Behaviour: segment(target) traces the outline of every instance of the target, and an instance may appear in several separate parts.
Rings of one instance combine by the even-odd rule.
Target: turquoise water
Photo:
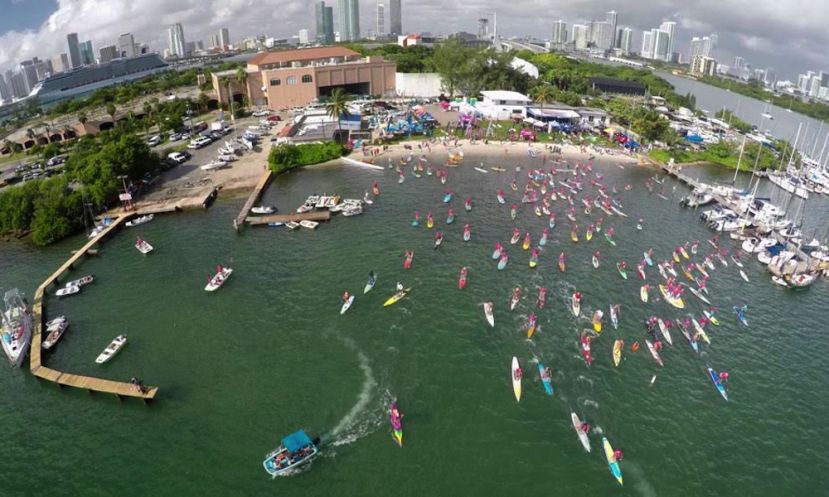
[[[684,241],[711,238],[694,211],[676,205],[685,188],[666,180],[666,202],[642,186],[653,170],[617,167],[612,160],[595,163],[608,185],[617,184],[629,219],[605,218],[604,228],[616,227],[616,249],[599,237],[573,245],[563,202],[555,203],[558,220],[536,270],[528,269],[529,253],[510,245],[508,269],[498,272],[490,256],[496,239],[507,245],[513,226],[507,208],[494,201],[499,187],[518,200],[508,187],[513,173],[478,174],[470,167],[488,159],[469,156],[463,166],[448,172],[457,221],[446,227],[442,185],[432,176],[396,184],[396,174],[341,167],[314,168],[276,178],[262,201],[287,213],[316,191],[359,197],[378,178],[383,193],[362,217],[336,217],[314,231],[259,228],[236,234],[230,225],[244,199],[224,199],[206,211],[164,216],[142,227],[122,231],[70,275],[95,274],[96,282],[74,298],[47,301],[48,315],[68,314],[71,328],[45,363],[60,370],[124,380],[137,376],[162,389],[152,406],[43,384],[24,371],[0,368],[0,422],[6,428],[0,459],[17,470],[0,472],[2,495],[382,495],[506,495],[538,493],[561,495],[777,496],[826,494],[826,390],[829,374],[823,319],[829,294],[825,280],[796,294],[773,286],[759,262],[746,262],[749,285],[741,280],[733,264],[714,271],[708,286],[722,325],[708,330],[713,342],[697,357],[679,335],[663,353],[665,368],[659,368],[644,350],[626,354],[618,369],[611,362],[613,339],[643,340],[645,316],[677,317],[682,314],[657,299],[642,305],[636,275],[623,282],[612,265],[623,258],[632,267],[650,246],[659,260]],[[18,243],[0,245],[0,280],[4,289],[17,285],[28,294],[83,241],[80,237],[39,251]],[[261,468],[262,457],[297,427],[323,437],[322,455],[302,474],[272,480]],[[569,422],[573,409],[625,453],[623,488],[612,478],[601,451],[601,434],[591,434],[593,453],[584,452]],[[578,336],[595,308],[607,310],[609,303],[621,303],[620,329],[607,328],[593,343],[594,364],[588,369],[578,354]],[[431,211],[447,238],[439,250],[432,249],[434,232],[409,226],[413,210]],[[396,396],[404,415],[404,448],[392,442],[384,407]],[[98,367],[93,360],[115,335],[126,332],[130,342],[112,363]],[[219,262],[235,269],[231,280],[214,295],[202,291],[207,277]],[[705,364],[730,372],[729,403],[720,398],[706,374]],[[514,225],[538,238],[546,222],[523,207]],[[526,372],[521,403],[512,396],[509,366],[516,355]],[[555,397],[545,396],[532,359],[552,367]],[[381,307],[398,280],[413,288],[411,295],[391,308]],[[577,288],[585,295],[580,320],[572,317],[564,301]],[[538,313],[540,328],[530,343],[522,327],[530,311]],[[729,309],[747,302],[750,328],[740,327]],[[525,295],[515,313],[506,311],[510,290],[521,285]],[[139,233],[157,248],[144,258],[131,245]],[[340,295],[347,289],[358,296],[350,312],[340,317]],[[535,310],[536,288],[543,284],[550,289],[545,310]],[[496,328],[486,325],[481,303],[494,300]],[[815,220],[829,212],[824,198],[808,203]],[[365,297],[362,291],[369,270],[378,272],[378,285]],[[461,266],[470,267],[467,289],[456,289]],[[568,254],[567,272],[559,273],[555,266],[561,250]],[[602,268],[593,270],[589,254],[602,250]],[[402,269],[405,250],[415,250],[413,268]],[[463,224],[472,224],[472,242],[461,242]],[[704,307],[688,294],[688,309],[697,314]],[[463,212],[464,198],[473,197],[475,210]],[[577,216],[582,235],[588,221],[580,209]],[[637,232],[634,219],[644,218],[645,229]],[[653,285],[659,274],[651,268],[647,278]]]

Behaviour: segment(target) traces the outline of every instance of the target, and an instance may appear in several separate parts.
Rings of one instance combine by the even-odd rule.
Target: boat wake
[[[591,428],[591,432],[597,435],[601,435],[604,433],[602,427],[601,427],[597,425]]]
[[[589,399],[585,399],[582,403],[584,407],[588,407],[589,406],[595,408],[599,408],[599,403],[595,401]]]
[[[593,384],[593,380],[583,375],[579,375],[577,378],[577,381],[581,382],[585,382],[589,384],[592,388]]]
[[[376,380],[368,358],[356,345],[351,339],[343,339],[344,343],[357,353],[360,368],[364,374],[364,380],[355,403],[349,411],[337,424],[323,440],[334,446],[338,446],[350,444],[367,435],[379,427],[382,422],[382,409],[368,409],[374,398],[378,384]]]

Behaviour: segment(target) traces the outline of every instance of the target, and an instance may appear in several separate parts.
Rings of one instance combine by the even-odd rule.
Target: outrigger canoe
[[[614,450],[609,442],[606,437],[603,437],[602,440],[603,447],[608,465],[611,472],[616,479],[620,485],[623,485],[623,478],[620,466],[614,455]]]
[[[384,302],[383,306],[386,307],[390,306],[396,303],[405,297],[411,290],[411,288],[406,288],[399,291],[389,298]]]

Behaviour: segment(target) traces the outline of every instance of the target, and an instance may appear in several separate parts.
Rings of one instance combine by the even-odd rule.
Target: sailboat
[[[765,106],[764,105],[764,110],[761,116],[766,119],[772,120],[774,119],[771,113],[770,112],[770,106],[767,102]]]

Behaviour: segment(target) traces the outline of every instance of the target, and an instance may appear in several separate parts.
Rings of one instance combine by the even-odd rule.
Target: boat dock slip
[[[71,374],[62,372],[42,366],[41,347],[43,324],[43,300],[46,290],[81,257],[85,254],[97,243],[118,227],[131,216],[122,216],[117,218],[99,234],[87,242],[82,248],[78,250],[56,271],[49,276],[36,290],[32,307],[33,317],[33,327],[30,351],[30,370],[36,377],[56,383],[60,386],[67,386],[84,389],[90,392],[100,392],[113,394],[120,399],[124,397],[142,398],[145,402],[154,398],[159,387],[145,387],[140,391],[130,382],[120,382],[98,378]]]
[[[346,157],[342,157],[343,162],[352,165],[364,167],[383,171],[384,169],[382,166],[353,159]]]
[[[246,222],[253,226],[267,224],[271,222],[288,222],[292,221],[297,222],[305,220],[316,221],[328,221],[331,217],[331,212],[327,210],[304,213],[298,213],[282,215],[270,215],[247,217]]]
[[[263,173],[249,197],[243,206],[239,214],[234,221],[234,228],[238,231],[241,229],[250,211],[259,200],[264,190],[271,178],[272,174],[269,168]]]

